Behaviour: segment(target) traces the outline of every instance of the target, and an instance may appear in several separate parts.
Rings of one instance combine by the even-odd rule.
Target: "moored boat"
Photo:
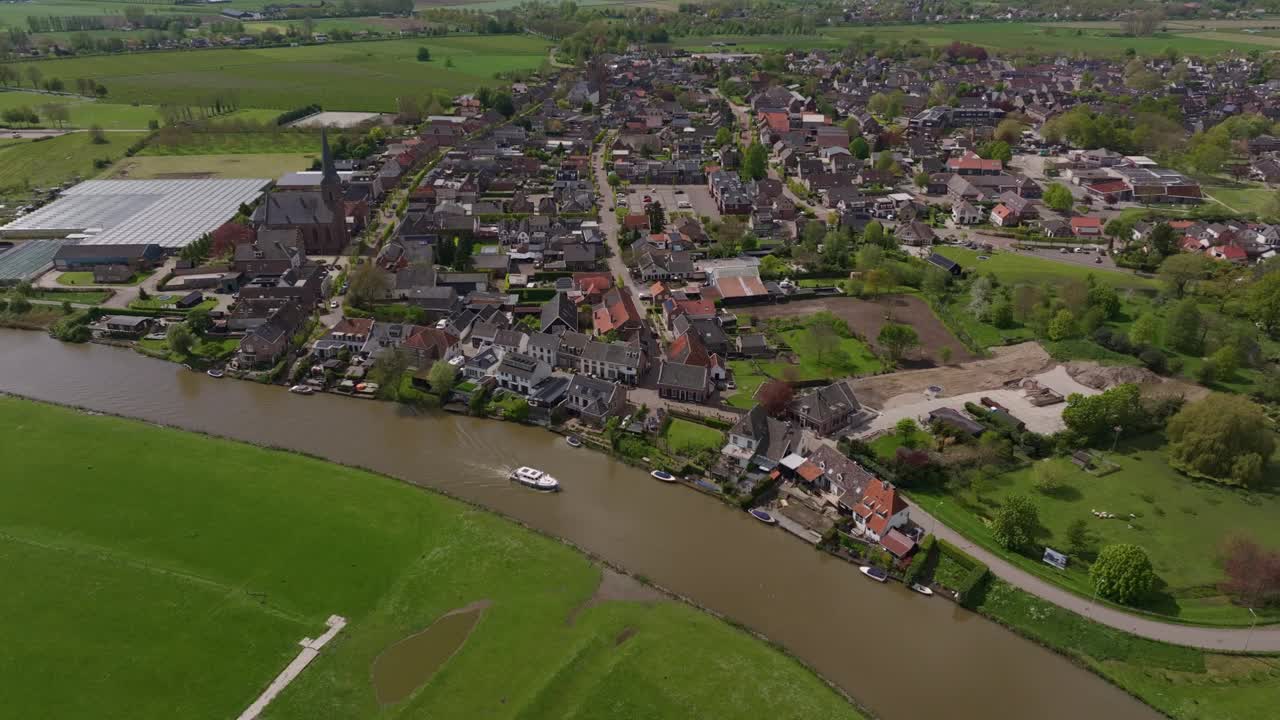
[[[934,594],[932,589],[919,583],[913,583],[909,586],[912,590],[926,596],[931,596]]]
[[[312,394],[314,392],[313,388],[307,385],[300,384],[294,385],[289,388],[289,392],[297,394],[308,395]]]
[[[749,514],[756,519],[766,524],[772,525],[777,523],[777,521],[769,512],[762,509],[757,508],[749,510]]]
[[[660,470],[655,470],[650,473],[652,477],[661,481],[671,483],[677,482],[675,476],[668,472]]]
[[[206,374],[210,377],[215,378],[221,378],[225,375],[224,371],[220,369],[213,368],[208,370]]]
[[[582,446],[582,442],[576,436],[570,435],[566,437],[566,443],[571,447],[577,448]]]
[[[872,579],[882,583],[886,582],[888,578],[888,575],[886,571],[880,568],[871,566],[860,566],[859,569],[863,574]]]
[[[560,487],[559,482],[552,476],[540,470],[531,467],[521,466],[510,473],[510,479],[533,489],[543,491],[558,491]]]

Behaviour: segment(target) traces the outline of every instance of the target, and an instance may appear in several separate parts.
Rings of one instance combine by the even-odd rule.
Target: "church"
[[[322,171],[317,182],[313,180],[299,181],[294,179],[307,174],[297,173],[287,177],[294,181],[276,185],[254,211],[252,219],[254,226],[260,230],[297,230],[307,255],[336,255],[342,252],[350,240],[341,181],[332,160],[326,132],[321,130],[322,154]]]

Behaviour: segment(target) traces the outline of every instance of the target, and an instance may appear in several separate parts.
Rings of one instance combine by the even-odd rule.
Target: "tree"
[[[1143,312],[1135,321],[1129,330],[1128,339],[1134,346],[1155,345],[1159,342],[1160,329],[1158,320],[1152,312]]]
[[[43,75],[42,71],[37,67],[33,65],[27,67],[26,72],[27,77],[32,89],[39,89]]]
[[[392,347],[379,352],[368,373],[369,380],[379,385],[379,395],[385,399],[395,399],[402,379],[410,364],[412,358],[407,351],[400,347]]]
[[[931,176],[928,172],[922,171],[915,174],[913,181],[918,188],[926,188],[929,184],[931,180]]]
[[[1122,432],[1132,432],[1145,429],[1148,415],[1142,404],[1140,387],[1133,384],[1122,384],[1094,396],[1075,394],[1068,395],[1066,407],[1063,411],[1062,418],[1068,430],[1085,443],[1096,443],[1113,437],[1116,427],[1120,427]]]
[[[389,276],[372,262],[365,262],[357,266],[350,276],[347,296],[350,303],[355,306],[361,308],[368,307],[374,301],[384,298],[391,288],[391,281]]]
[[[715,137],[715,147],[720,148],[733,144],[734,134],[728,127],[722,126],[717,130]]]
[[[754,140],[745,152],[743,160],[743,175],[750,180],[760,180],[767,176],[767,153],[764,147],[758,140]]]
[[[666,218],[663,206],[660,202],[655,200],[647,206],[646,213],[648,220],[651,233],[660,233],[664,230],[666,223]]]
[[[1213,268],[1213,261],[1205,256],[1198,253],[1178,253],[1165,258],[1158,268],[1158,276],[1176,298],[1182,298],[1188,286],[1193,282],[1207,277]]]
[[[1260,324],[1268,334],[1275,334],[1280,328],[1280,268],[1273,268],[1250,286],[1246,294],[1246,306],[1251,319]]]
[[[809,341],[817,362],[821,365],[827,357],[839,350],[840,339],[830,324],[822,322],[812,324],[809,330]]]
[[[852,155],[856,158],[865,160],[870,158],[871,150],[869,143],[860,134],[852,139],[849,145],[849,149]]]
[[[1082,518],[1077,518],[1068,525],[1066,532],[1067,549],[1070,554],[1076,556],[1082,556],[1088,553],[1092,547],[1092,538],[1089,531],[1087,521]]]
[[[985,159],[996,159],[1008,164],[1012,159],[1012,149],[1008,143],[1000,140],[994,140],[983,143],[978,149],[978,155]]]
[[[1203,320],[1198,306],[1192,298],[1186,298],[1173,306],[1166,319],[1165,337],[1168,345],[1176,351],[1191,355],[1199,355],[1202,349],[1203,327]]]
[[[32,309],[32,305],[25,295],[16,294],[8,301],[7,306],[10,313],[17,315],[24,315]]]
[[[453,388],[457,374],[455,365],[442,361],[436,361],[431,367],[428,373],[428,381],[433,392],[442,397]]]
[[[761,278],[768,280],[776,280],[782,277],[787,268],[786,262],[773,255],[766,255],[760,262],[758,269]]]
[[[1224,543],[1221,554],[1225,579],[1222,584],[1222,589],[1237,602],[1251,608],[1264,606],[1280,602],[1280,551],[1264,548],[1251,538],[1236,535],[1228,538]]]
[[[883,246],[885,243],[885,233],[883,225],[878,220],[872,220],[863,229],[863,242],[870,245]],[[858,256],[861,258],[861,251]]]
[[[1221,347],[1210,356],[1207,364],[1211,364],[1214,369],[1214,375],[1217,380],[1228,381],[1234,378],[1236,372],[1239,368],[1240,364],[1239,352],[1235,346],[1228,344]]]
[[[920,344],[918,333],[914,328],[908,325],[896,323],[886,323],[877,334],[877,343],[884,348],[892,364],[896,365],[906,354]]]
[[[194,344],[195,338],[189,327],[183,323],[175,323],[168,326],[166,333],[166,338],[169,349],[178,356],[188,356]]]
[[[1016,119],[1006,118],[997,125],[994,134],[994,138],[1011,146],[1016,144],[1021,141],[1022,136],[1022,132],[1026,129],[1026,125]]]
[[[1074,197],[1067,187],[1059,183],[1052,183],[1044,190],[1042,199],[1045,204],[1054,210],[1060,213],[1066,213],[1070,211],[1074,203]]]
[[[495,94],[492,104],[493,109],[506,118],[512,117],[515,113],[514,101],[510,93],[506,91],[502,91]]]
[[[1262,407],[1242,396],[1213,393],[1202,399],[1186,405],[1170,419],[1167,428],[1170,464],[1179,469],[1217,480],[1249,485],[1255,484],[1263,480],[1268,460],[1275,450],[1275,440]]]
[[[196,334],[202,334],[209,331],[212,327],[213,323],[209,310],[204,308],[194,308],[188,312],[184,323]]]
[[[1116,602],[1127,604],[1139,599],[1149,592],[1155,585],[1156,577],[1152,564],[1144,550],[1135,544],[1113,544],[1104,547],[1091,567],[1089,572],[1098,595]]]
[[[895,424],[895,434],[901,439],[903,446],[910,448],[914,447],[916,440],[915,436],[919,431],[919,427],[913,418],[904,417]]]
[[[1050,340],[1058,341],[1072,338],[1076,336],[1079,330],[1074,315],[1069,309],[1063,308],[1058,311],[1053,317],[1047,329],[1047,334]]]
[[[994,517],[991,527],[994,539],[1003,547],[1010,550],[1019,551],[1026,549],[1031,543],[1039,523],[1037,509],[1028,497],[1015,495],[1007,498]]]
[[[759,388],[755,398],[768,414],[775,417],[783,417],[794,395],[794,391],[790,383],[779,379],[770,379]]]
[[[1067,472],[1063,465],[1055,460],[1046,460],[1035,465],[1033,470],[1034,486],[1039,492],[1048,495],[1052,495],[1062,490],[1066,486]]]
[[[95,144],[107,144],[108,142],[105,132],[101,126],[95,124],[90,127],[88,132],[92,143]]]
[[[417,60],[420,62],[427,62],[431,60],[431,56],[429,48],[424,46],[418,48],[417,53]]]

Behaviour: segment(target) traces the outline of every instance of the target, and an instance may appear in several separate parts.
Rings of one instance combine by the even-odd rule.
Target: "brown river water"
[[[781,645],[885,720],[943,717],[952,720],[997,718],[1051,720],[1158,718],[1157,714],[1115,687],[1057,655],[943,599],[921,597],[898,584],[878,585],[861,576],[856,569],[707,496],[650,479],[646,474],[595,452],[568,448],[560,437],[541,429],[452,415],[412,416],[393,404],[327,395],[296,396],[280,388],[227,379],[218,380],[125,350],[103,346],[63,344],[40,333],[0,329],[0,391],[296,450],[380,471],[425,487],[440,489],[520,520],[537,529],[562,538],[761,633]],[[566,491],[550,496],[524,490],[505,480],[506,468],[522,464],[544,468],[562,481]]]

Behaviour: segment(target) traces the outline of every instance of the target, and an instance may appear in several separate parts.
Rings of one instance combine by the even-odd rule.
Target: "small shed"
[[[175,307],[179,309],[190,309],[196,307],[204,301],[202,293],[198,291],[191,291],[176,302]]]

